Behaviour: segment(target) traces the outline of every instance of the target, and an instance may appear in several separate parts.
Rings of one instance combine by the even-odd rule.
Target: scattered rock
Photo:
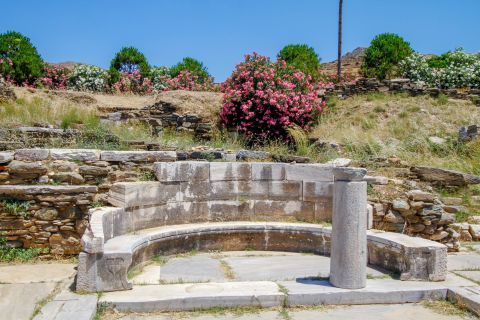
[[[366,175],[364,178],[365,181],[370,184],[377,185],[387,185],[389,181],[390,180],[386,177],[382,176],[372,176]]]
[[[337,158],[332,160],[331,160],[326,163],[326,164],[339,167],[348,167],[352,162],[352,160],[347,158]]]
[[[461,127],[458,132],[459,136],[458,138],[459,142],[465,142],[470,141],[479,137],[480,133],[480,126],[476,125],[471,125],[467,127]]]
[[[445,205],[449,205],[458,206],[463,204],[463,200],[462,198],[448,197],[442,197],[442,201]]]
[[[412,190],[407,193],[407,197],[408,196],[410,200],[417,201],[427,202],[432,203],[434,200],[434,195],[430,193],[422,191],[423,190]]]
[[[237,160],[265,160],[269,158],[270,156],[269,152],[261,151],[241,150],[237,152],[236,157]]]
[[[449,186],[465,186],[471,184],[480,184],[480,177],[475,175],[467,174],[457,171],[437,168],[431,167],[412,167],[411,172],[417,176],[421,180],[429,182],[436,185]]]
[[[14,157],[14,153],[12,152],[0,152],[0,165],[7,164],[12,161]]]
[[[433,136],[428,138],[429,142],[436,145],[443,145],[446,141],[447,140],[439,137]]]
[[[480,216],[470,216],[467,221],[469,222],[467,223],[474,224],[479,224],[480,226]]]
[[[469,226],[469,230],[472,237],[472,239],[476,241],[480,239],[480,224],[470,224]]]

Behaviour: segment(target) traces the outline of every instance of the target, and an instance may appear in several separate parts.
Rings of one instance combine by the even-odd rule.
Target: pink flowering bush
[[[120,79],[115,83],[114,83],[112,87],[115,92],[120,93],[145,94],[149,94],[153,92],[153,85],[150,79],[142,76],[140,71],[136,70],[132,72],[124,72],[120,73]]]
[[[166,90],[176,90],[199,91],[217,91],[217,89],[211,78],[206,78],[208,79],[202,81],[198,76],[193,74],[189,71],[180,71],[179,75],[167,80],[167,86]]]
[[[313,84],[310,77],[292,67],[287,66],[285,62],[281,60],[274,63],[270,62],[269,58],[254,53],[245,57],[245,61],[237,65],[232,75],[222,85],[222,91],[224,95],[223,107],[219,117],[221,122],[226,128],[234,129],[243,134],[250,143],[260,143],[275,139],[290,140],[288,129],[297,126],[307,131],[311,129],[315,122],[316,118],[326,104],[318,98],[319,87]]]
[[[67,84],[69,77],[69,71],[67,68],[48,65],[44,66],[44,72],[43,76],[38,79],[36,85],[42,87],[49,89],[63,90],[67,88]]]

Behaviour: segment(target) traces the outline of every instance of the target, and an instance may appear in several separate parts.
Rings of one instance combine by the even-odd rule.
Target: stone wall
[[[108,199],[111,204],[125,209],[127,215],[131,216],[131,229],[136,230],[166,225],[206,222],[239,221],[284,221],[331,222],[332,212],[333,173],[332,166],[273,163],[249,163],[203,162],[187,161],[189,162],[156,163],[154,169],[158,182],[128,183],[117,183],[112,186]]]
[[[106,113],[102,116],[103,121],[118,122],[133,120],[139,121],[148,125],[152,128],[153,133],[157,134],[166,128],[174,130],[178,132],[188,132],[193,134],[195,138],[202,139],[210,139],[212,132],[212,124],[205,121],[198,115],[193,113],[182,113],[178,111],[176,107],[170,104],[160,103],[156,103],[156,104],[139,109],[103,109],[100,110]]]
[[[89,209],[98,190],[96,186],[0,186],[0,232],[5,236],[10,246],[17,247],[50,248],[52,254],[78,254],[82,249],[80,240],[89,222]]]
[[[344,98],[355,95],[361,94],[381,92],[400,93],[407,93],[411,95],[426,95],[437,96],[441,93],[453,98],[471,100],[478,106],[480,106],[480,89],[448,89],[430,88],[413,82],[408,79],[402,79],[380,80],[373,78],[362,78],[353,83],[339,84],[333,88],[325,90],[324,95],[328,96],[332,96],[332,95]]]

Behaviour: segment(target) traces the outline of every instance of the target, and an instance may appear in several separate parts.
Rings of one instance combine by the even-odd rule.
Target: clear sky
[[[107,68],[115,52],[123,46],[135,46],[145,54],[152,65],[172,65],[185,56],[191,56],[203,61],[217,81],[222,81],[230,74],[236,64],[242,60],[244,54],[255,51],[273,58],[284,45],[292,43],[304,43],[313,46],[324,62],[334,60],[336,56],[338,0],[138,0],[134,1],[118,0],[0,0],[0,33],[10,30],[18,31],[29,37],[45,60],[51,62],[74,61],[92,64]],[[409,41],[414,49],[423,53],[440,53],[460,47],[470,52],[480,51],[480,0],[344,0],[344,52],[367,45],[376,34],[387,32],[397,33]]]

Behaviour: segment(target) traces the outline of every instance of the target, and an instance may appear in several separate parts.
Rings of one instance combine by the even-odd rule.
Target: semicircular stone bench
[[[125,290],[132,287],[127,277],[128,270],[151,259],[155,254],[166,255],[196,250],[219,250],[228,251],[252,248],[259,250],[301,252],[330,255],[331,228],[317,224],[331,219],[333,174],[331,167],[315,165],[299,165],[260,163],[233,163],[178,162],[155,164],[158,182],[126,183],[115,184],[110,191],[110,203],[117,207],[92,208],[89,227],[82,238],[83,251],[79,256],[77,280],[77,290],[85,292]],[[367,234],[368,263],[400,274],[401,280],[443,281],[446,275],[447,248],[441,244],[421,238],[414,238],[401,234],[369,230]]]

